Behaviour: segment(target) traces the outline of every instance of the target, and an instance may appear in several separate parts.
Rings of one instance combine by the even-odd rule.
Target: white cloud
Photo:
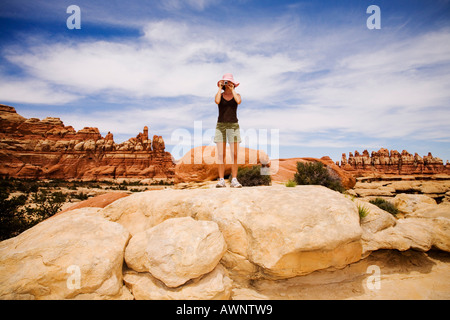
[[[253,21],[219,32],[214,22],[196,23],[166,19],[148,22],[142,29],[144,35],[134,41],[88,41],[34,45],[25,50],[5,51],[10,62],[19,66],[29,75],[22,84],[17,81],[0,84],[0,95],[7,100],[34,103],[65,103],[74,100],[76,92],[79,96],[102,95],[106,98],[116,96],[128,105],[123,112],[107,113],[89,112],[85,115],[67,115],[67,124],[76,125],[88,122],[104,131],[110,130],[117,134],[135,134],[145,125],[152,126],[155,121],[158,134],[167,134],[180,127],[191,128],[195,120],[215,122],[213,97],[217,89],[216,82],[224,72],[233,72],[241,85],[238,89],[245,101],[239,108],[240,123],[247,128],[279,128],[283,136],[282,144],[309,146],[348,146],[348,135],[382,139],[411,137],[419,140],[432,139],[446,141],[450,138],[447,127],[450,122],[450,30],[444,29],[419,35],[392,34],[388,41],[382,37],[369,40],[367,31],[339,30],[318,30],[312,33],[296,20]],[[177,100],[169,106],[162,103],[152,104],[147,110],[132,104],[134,99],[150,99],[169,98]],[[310,138],[312,133],[325,133],[339,131],[339,137]],[[189,4],[201,10],[206,4],[202,1]],[[173,0],[169,5],[175,8],[181,2]],[[187,104],[182,97],[193,97]]]
[[[20,80],[9,77],[6,75],[0,75],[1,80],[0,85],[0,100],[16,103],[24,103],[47,104],[54,105],[67,103],[79,99],[79,95],[72,94],[62,90],[57,89],[42,81],[38,80]]]
[[[161,1],[161,6],[165,9],[170,11],[177,10],[181,10],[187,8],[191,8],[199,11],[203,11],[206,7],[214,5],[220,2],[220,0],[163,0],[165,1]]]
[[[207,28],[190,25],[186,23],[166,20],[148,23],[144,30],[144,36],[136,42],[118,42],[96,41],[91,42],[46,44],[32,47],[26,52],[8,51],[7,60],[22,67],[35,78],[67,87],[83,94],[97,93],[103,90],[112,90],[121,91],[126,95],[141,97],[174,97],[182,95],[192,95],[200,97],[211,96],[216,90],[216,82],[224,72],[233,71],[246,89],[246,98],[258,100],[277,95],[292,84],[279,85],[285,72],[298,72],[307,62],[294,60],[281,52],[259,53],[248,53],[245,48],[235,44],[232,36],[215,35]],[[261,90],[263,84],[267,89]],[[247,34],[249,41],[252,36]],[[268,31],[272,27],[267,25]]]

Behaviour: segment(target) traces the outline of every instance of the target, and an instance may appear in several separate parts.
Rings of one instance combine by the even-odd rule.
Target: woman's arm
[[[241,101],[241,96],[237,93],[236,92],[234,87],[232,87],[232,93],[234,98],[238,105],[239,104],[243,101]]]
[[[216,94],[215,99],[215,103],[218,104],[220,103],[222,95],[222,81],[219,81],[219,86],[218,86],[219,88],[217,93]]]

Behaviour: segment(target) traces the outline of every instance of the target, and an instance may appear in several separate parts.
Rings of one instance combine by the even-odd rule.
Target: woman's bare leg
[[[232,162],[232,178],[237,178],[238,167],[237,158],[238,160],[238,155],[239,143],[237,142],[233,142],[235,143],[230,143],[230,147]]]
[[[217,150],[218,168],[219,178],[224,178],[225,165],[226,151],[226,143],[224,142],[218,142],[217,145]]]

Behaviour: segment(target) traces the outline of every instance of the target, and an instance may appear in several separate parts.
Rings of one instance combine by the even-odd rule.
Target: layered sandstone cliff
[[[113,134],[109,132],[104,138],[97,128],[87,127],[77,131],[71,126],[65,126],[59,118],[48,117],[42,120],[35,118],[27,119],[18,114],[14,108],[6,105],[0,105],[0,177],[28,178],[79,179],[92,180],[113,178],[173,178],[175,165],[170,153],[165,151],[165,145],[162,137],[155,135],[149,140],[147,127],[134,138],[119,144],[114,142]]]
[[[417,174],[450,174],[450,165],[448,162],[444,165],[443,160],[434,156],[430,153],[426,156],[421,157],[416,153],[412,155],[404,149],[401,153],[396,150],[389,150],[382,148],[378,152],[373,151],[369,156],[369,151],[365,150],[361,154],[356,150],[354,156],[350,151],[348,159],[345,153],[342,156],[340,166],[343,170],[351,172],[358,175],[363,175],[369,173],[394,174],[402,175]]]

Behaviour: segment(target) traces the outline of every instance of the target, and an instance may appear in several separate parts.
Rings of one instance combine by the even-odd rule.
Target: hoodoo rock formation
[[[351,172],[358,175],[363,175],[367,173],[396,174],[402,175],[415,174],[438,174],[442,173],[450,174],[450,166],[448,162],[444,165],[443,160],[434,156],[430,153],[426,156],[421,157],[416,153],[412,155],[404,149],[401,153],[396,150],[389,150],[382,148],[378,152],[373,151],[370,155],[368,151],[364,150],[362,154],[355,150],[354,156],[350,151],[348,159],[345,153],[342,156],[340,166],[343,170]]]
[[[14,108],[6,105],[0,105],[0,177],[28,178],[81,179],[89,180],[122,178],[172,178],[175,173],[175,166],[170,153],[165,151],[165,145],[162,137],[154,135],[152,140],[148,138],[148,126],[134,138],[119,144],[114,142],[113,134],[109,132],[104,138],[97,128],[87,127],[77,131],[71,126],[65,126],[59,118],[48,117],[42,120],[35,118],[27,119],[18,114]]]

